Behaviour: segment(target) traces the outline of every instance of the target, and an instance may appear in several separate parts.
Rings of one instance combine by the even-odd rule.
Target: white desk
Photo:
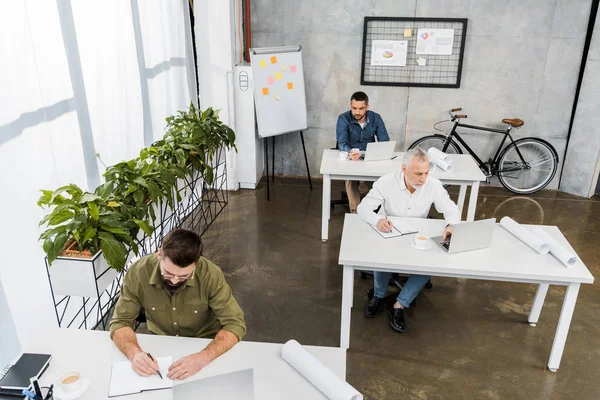
[[[80,400],[107,399],[111,372],[111,364],[116,361],[126,360],[110,339],[108,332],[56,328],[43,333],[22,349],[26,352],[50,353],[53,357],[48,369],[42,376],[41,383],[45,386],[57,381],[63,373],[74,370],[79,371],[83,377],[91,379],[91,386]],[[254,368],[254,399],[326,399],[320,392],[280,357],[282,344],[275,344],[243,341],[188,380],[198,379],[229,372],[250,368]],[[202,339],[148,335],[137,335],[141,347],[156,357],[173,355],[175,359],[201,350],[210,343],[210,339]],[[305,348],[339,376],[345,379],[346,367],[346,350],[339,348],[305,346]],[[172,399],[172,391],[167,389],[123,397],[123,399]]]
[[[427,251],[414,250],[409,243],[415,235],[387,239],[383,238],[356,215],[346,214],[343,229],[339,261],[344,266],[343,278],[341,332],[341,347],[348,348],[350,336],[350,317],[353,300],[354,270],[385,271],[402,273],[515,282],[536,283],[538,287],[529,316],[528,321],[532,327],[536,325],[550,284],[563,285],[567,287],[557,328],[548,364],[550,371],[558,369],[565,344],[579,289],[581,283],[593,283],[594,278],[584,264],[579,260],[573,268],[566,267],[550,254],[540,255],[500,226],[496,225],[490,248],[449,255],[436,246]],[[440,235],[444,226],[444,220],[416,219],[408,219],[412,225],[422,233],[431,237]],[[572,252],[572,248],[556,226],[543,226],[542,228]]]
[[[322,223],[322,241],[326,241],[328,237],[328,227],[330,216],[331,186],[331,180],[346,180],[375,181],[380,177],[389,173],[401,170],[404,152],[393,153],[397,156],[394,160],[368,162],[360,161],[342,160],[338,159],[339,150],[324,150],[322,159],[320,172],[323,176]],[[485,181],[486,177],[470,155],[460,154],[462,155],[449,155],[453,161],[453,171],[446,172],[437,167],[430,175],[439,179],[445,184],[461,185],[457,205],[462,212],[466,195],[466,189],[468,185],[472,185],[468,206],[467,221],[473,221],[474,219],[480,181]]]

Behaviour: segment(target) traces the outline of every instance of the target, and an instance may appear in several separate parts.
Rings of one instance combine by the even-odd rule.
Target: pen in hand
[[[161,374],[159,369],[158,371],[157,369],[157,372],[158,376],[162,379],[164,379]],[[147,353],[148,357],[153,361],[155,361],[151,354],[149,353]]]

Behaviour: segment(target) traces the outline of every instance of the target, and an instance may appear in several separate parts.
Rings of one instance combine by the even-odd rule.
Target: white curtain
[[[93,191],[102,180],[103,166],[96,158],[97,152],[108,166],[137,156],[141,149],[164,135],[165,118],[197,101],[188,1],[116,0],[22,0],[1,2],[0,7],[0,85],[3,91],[0,100],[0,241],[1,250],[0,275],[18,332],[22,339],[38,329],[31,329],[33,322],[40,327],[56,324],[41,246],[37,239],[42,230],[37,225],[45,213],[36,205],[40,189],[54,189],[71,182]]]

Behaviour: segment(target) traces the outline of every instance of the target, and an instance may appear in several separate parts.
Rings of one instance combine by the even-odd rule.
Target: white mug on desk
[[[61,376],[59,386],[61,390],[65,393],[73,393],[78,391],[81,387],[81,377],[79,372],[72,371],[66,373]]]

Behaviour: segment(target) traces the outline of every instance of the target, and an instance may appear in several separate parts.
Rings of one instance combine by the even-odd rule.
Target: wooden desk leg
[[[580,286],[580,283],[572,283],[567,286],[559,319],[548,363],[549,371],[556,372],[559,367],[566,341],[570,325],[576,302]]]
[[[467,221],[474,221],[475,215],[475,211],[477,203],[478,193],[480,182],[478,181],[474,181],[472,185],[469,200],[468,210],[467,217]]]
[[[323,183],[322,206],[322,241],[325,242],[328,240],[328,226],[330,217],[331,187],[331,177],[328,173],[323,176]]]
[[[462,184],[464,185],[460,185],[459,195],[458,197],[457,206],[461,213],[461,221],[462,219],[462,215],[464,207],[464,203],[466,196],[467,185]]]
[[[354,270],[352,266],[344,265],[343,270],[342,302],[341,313],[341,324],[340,347],[348,349],[349,347],[350,334],[351,316],[351,311],[353,303]]]
[[[542,309],[544,302],[549,286],[548,284],[539,284],[533,301],[528,320],[529,324],[533,327],[536,326]]]

